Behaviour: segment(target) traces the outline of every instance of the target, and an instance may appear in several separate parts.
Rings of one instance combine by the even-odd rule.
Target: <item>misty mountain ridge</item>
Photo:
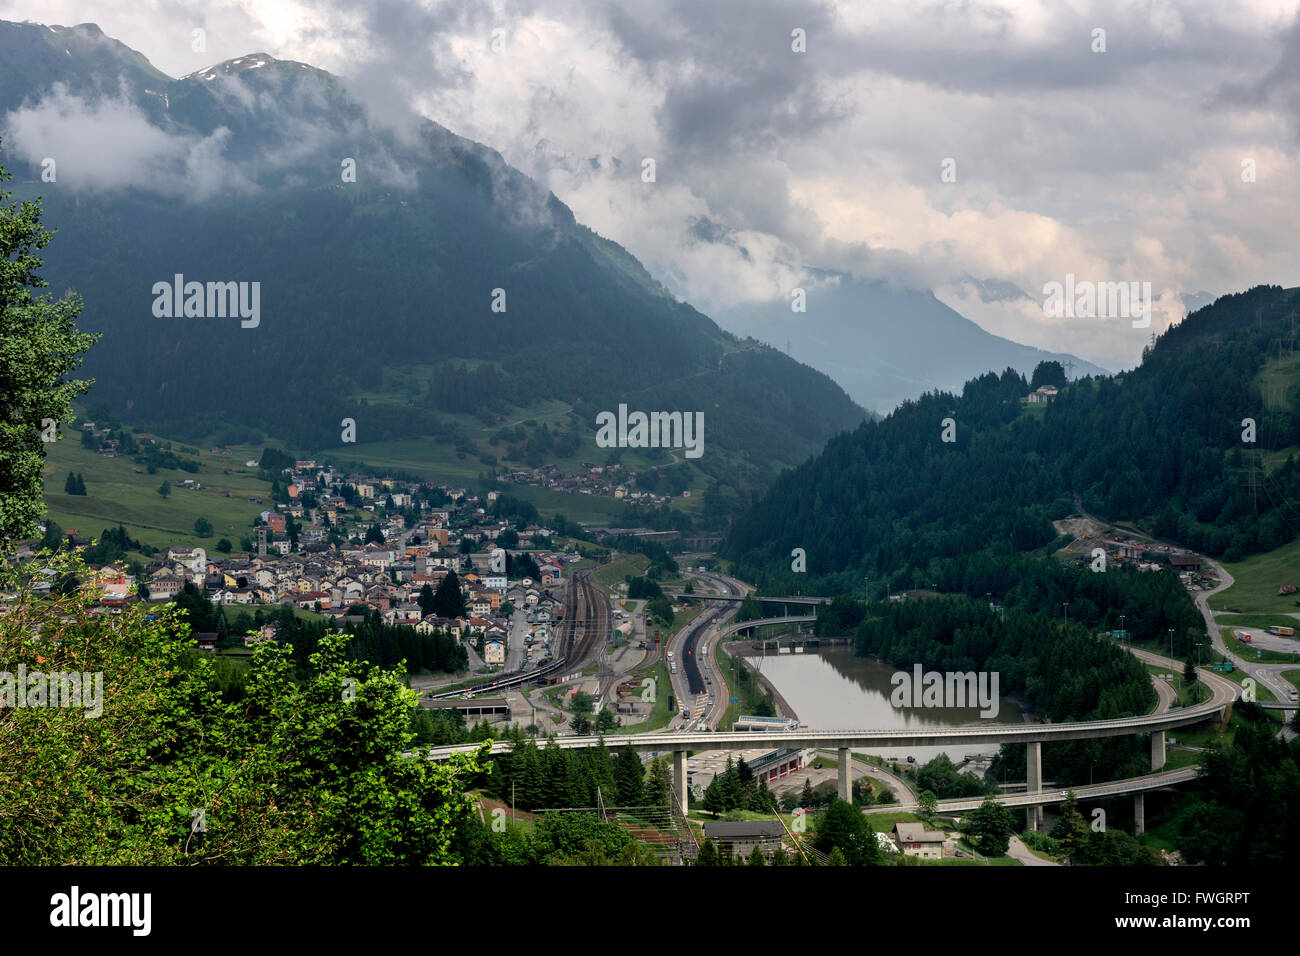
[[[85,297],[82,327],[106,332],[84,364],[97,381],[91,395],[131,424],[194,440],[221,434],[282,439],[303,450],[337,446],[341,418],[356,418],[361,442],[430,436],[455,440],[447,415],[475,415],[485,428],[513,409],[559,399],[572,407],[577,425],[594,436],[595,416],[624,402],[635,408],[706,412],[706,448],[725,452],[691,463],[736,490],[768,483],[783,466],[802,460],[866,415],[830,378],[770,348],[738,339],[669,294],[626,250],[577,223],[568,207],[493,151],[420,116],[376,119],[330,74],[303,64],[251,53],[172,80],[91,24],[61,29],[0,21],[0,54],[6,65],[0,95],[5,165],[28,182],[16,193],[44,197],[45,220],[60,233],[45,251],[45,274],[54,289],[74,288]],[[195,281],[259,281],[262,319],[255,329],[225,318],[160,319],[151,314],[152,288],[178,274]],[[42,178],[47,158],[57,165],[54,181]]]
[[[1107,370],[1070,354],[1050,352],[994,335],[938,300],[932,292],[895,286],[882,280],[869,281],[831,270],[810,270],[804,313],[793,313],[791,300],[719,311],[716,318],[723,327],[784,349],[788,340],[791,356],[827,373],[863,406],[886,414],[900,403],[931,391],[954,391],[983,372],[1012,368],[1028,377],[1040,362],[1054,360],[1066,367],[1070,378],[1110,374]]]

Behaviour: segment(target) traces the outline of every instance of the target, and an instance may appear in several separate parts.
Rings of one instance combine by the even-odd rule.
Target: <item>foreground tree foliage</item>
[[[1203,755],[1199,784],[1193,800],[1178,814],[1178,847],[1189,861],[1220,866],[1277,865],[1294,861],[1300,853],[1300,738],[1285,742],[1276,737],[1277,726],[1263,709],[1245,701],[1233,704],[1235,732],[1230,743],[1212,747]]]
[[[1015,831],[1015,823],[1012,811],[990,796],[975,810],[970,813],[964,822],[965,829],[978,851],[988,856],[997,856],[1007,853],[1010,845],[1010,837]]]
[[[54,235],[42,225],[40,201],[9,202],[11,193],[0,190],[0,539],[32,536],[43,511],[41,496],[46,443],[41,437],[47,422],[61,423],[72,419],[71,399],[87,392],[92,381],[66,380],[66,376],[81,365],[84,354],[100,336],[79,331],[75,323],[81,307],[80,297],[70,293],[55,302],[48,294],[36,295],[32,291],[48,285],[37,273],[44,261],[38,255]],[[0,183],[13,177],[0,165]],[[85,495],[84,482],[67,493]]]
[[[879,849],[873,829],[861,812],[845,801],[836,799],[819,816],[816,825],[816,848],[833,856],[836,851],[842,854],[843,862],[839,865],[879,865],[881,861]]]
[[[291,647],[259,645],[240,701],[223,702],[210,657],[194,655],[186,627],[173,612],[127,607],[119,617],[92,613],[96,596],[90,586],[47,597],[35,588],[49,577],[30,567],[0,569],[0,592],[17,595],[0,621],[0,659],[10,671],[102,673],[102,715],[89,717],[84,709],[5,706],[0,715],[0,857],[12,864],[324,864],[440,864],[461,862],[456,831],[478,823],[464,788],[479,771],[483,753],[438,763],[406,757],[414,697],[397,673],[350,660],[339,634],[322,638],[309,675],[295,682]],[[51,555],[46,565],[62,578],[90,578],[76,553]]]

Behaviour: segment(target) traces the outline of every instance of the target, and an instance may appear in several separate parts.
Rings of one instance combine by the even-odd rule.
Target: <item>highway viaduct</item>
[[[791,606],[805,606],[812,607],[830,603],[831,598],[816,596],[761,596],[757,594],[749,594],[758,604],[781,605],[785,611]],[[667,596],[675,599],[719,602],[739,604],[746,599],[746,595],[724,595],[704,593],[688,593],[679,588],[675,589],[664,588],[663,593]]]
[[[593,736],[557,736],[554,741],[562,749],[587,749],[603,743],[613,751],[629,745],[638,753],[673,753],[673,791],[683,807],[688,806],[686,760],[688,753],[711,750],[741,750],[761,746],[827,749],[839,752],[838,788],[841,799],[850,799],[851,750],[953,745],[968,748],[973,744],[1025,743],[1027,748],[1027,793],[994,797],[1008,806],[1026,806],[1028,827],[1036,829],[1041,821],[1042,806],[1063,799],[1058,791],[1044,792],[1042,774],[1042,745],[1048,742],[1140,734],[1149,734],[1152,772],[1161,771],[1166,759],[1165,732],[1214,718],[1222,720],[1236,693],[1232,682],[1202,670],[1201,676],[1212,689],[1212,699],[1199,705],[1128,718],[1064,723],[996,724],[928,729],[878,730],[798,730],[761,733],[703,732]],[[1099,797],[1134,792],[1140,830],[1144,792],[1194,778],[1195,767],[1177,771],[1085,788]],[[429,759],[442,760],[457,752],[474,752],[480,744],[435,747],[426,751]],[[981,801],[945,801],[943,809],[973,809]],[[491,753],[508,753],[513,745],[508,742],[494,742]]]
[[[1061,723],[981,724],[927,729],[863,730],[859,729],[772,731],[760,733],[703,731],[595,736],[558,736],[553,739],[561,749],[588,749],[602,744],[614,751],[630,745],[637,753],[656,755],[672,752],[674,795],[684,810],[688,805],[686,761],[689,752],[752,749],[755,745],[835,750],[838,755],[838,796],[851,801],[851,768],[853,748],[872,750],[948,745],[968,749],[973,744],[1022,743],[1026,745],[1027,792],[993,797],[1004,805],[1026,807],[1028,829],[1037,829],[1042,821],[1042,806],[1063,801],[1062,791],[1044,791],[1042,769],[1042,745],[1048,742],[1149,734],[1152,775],[1075,788],[1076,795],[1099,797],[1134,793],[1136,830],[1140,835],[1144,826],[1144,796],[1147,791],[1190,781],[1196,776],[1196,767],[1161,773],[1166,761],[1165,732],[1211,719],[1225,721],[1230,704],[1240,695],[1236,683],[1210,670],[1198,668],[1198,679],[1212,691],[1208,702],[1125,718]],[[769,624],[802,623],[814,620],[811,616],[758,619],[727,626],[718,637]],[[477,752],[481,743],[428,748],[427,759],[443,761],[455,753]],[[942,811],[974,810],[983,799],[941,801]],[[507,741],[493,741],[491,754],[509,753],[514,745]]]

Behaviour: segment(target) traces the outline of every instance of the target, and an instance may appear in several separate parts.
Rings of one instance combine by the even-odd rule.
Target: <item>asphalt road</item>
[[[1235,580],[1219,562],[1200,554],[1203,563],[1212,570],[1220,582],[1217,586],[1207,591],[1194,592],[1194,601],[1203,616],[1215,652],[1233,663],[1234,667],[1250,675],[1262,686],[1266,688],[1280,701],[1289,701],[1289,694],[1296,689],[1290,683],[1280,676],[1282,671],[1296,668],[1297,664],[1267,664],[1243,659],[1230,652],[1223,640],[1219,630],[1220,626],[1230,626],[1228,622],[1218,623],[1209,605],[1209,598],[1234,585]],[[1083,510],[1080,499],[1075,495],[1076,511],[1082,516],[1103,524],[1109,524]],[[1126,532],[1132,536],[1186,550],[1175,542]],[[1296,733],[1285,724],[1279,734],[1284,739],[1292,739]]]
[[[714,656],[718,629],[738,610],[738,605],[723,604],[718,606],[708,605],[692,623],[672,637],[668,646],[680,663],[693,635],[696,662],[706,690],[697,697],[690,689],[684,664],[678,663],[678,673],[672,676],[673,692],[678,702],[677,712],[674,716],[670,730],[695,731],[716,729],[728,707],[729,692]],[[719,574],[706,572],[686,572],[685,576],[711,584],[716,594],[741,595],[752,589],[738,581]],[[682,718],[681,711],[688,703],[694,715],[688,720]]]
[[[1218,586],[1208,591],[1196,592],[1195,601],[1205,620],[1215,651],[1233,662],[1234,666],[1255,678],[1260,685],[1267,688],[1279,701],[1288,702],[1295,687],[1281,676],[1282,671],[1297,669],[1297,663],[1267,664],[1240,658],[1228,650],[1219,630],[1220,626],[1230,626],[1229,621],[1218,623],[1209,605],[1209,598],[1235,583],[1233,578],[1218,562],[1202,555],[1202,560],[1213,569],[1220,582]],[[1284,724],[1281,735],[1285,739],[1292,739],[1296,733]]]

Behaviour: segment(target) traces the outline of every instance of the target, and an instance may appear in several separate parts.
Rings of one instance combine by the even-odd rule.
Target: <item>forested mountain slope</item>
[[[256,441],[267,435],[304,450],[338,445],[342,418],[353,418],[365,442],[439,434],[444,414],[471,413],[488,425],[507,410],[555,400],[571,404],[594,436],[596,411],[617,409],[704,411],[706,449],[723,449],[744,463],[742,485],[759,486],[865,415],[830,378],[764,346],[739,340],[687,304],[672,299],[624,249],[582,227],[551,193],[506,164],[498,153],[420,117],[378,122],[328,72],[254,53],[173,81],[89,23],[68,29],[0,22],[5,162],[23,178],[15,194],[44,196],[46,220],[61,231],[44,268],[53,289],[74,288],[85,297],[84,326],[105,333],[84,366],[97,379],[94,395],[130,424],[190,440]],[[158,317],[154,285],[183,281],[258,283],[261,315],[246,327],[239,317]],[[104,142],[102,163],[65,147],[77,130],[119,131],[124,142]],[[55,181],[41,180],[46,156],[58,161]]]
[[[1138,368],[1122,376],[1084,379],[1070,384],[1047,406],[1022,404],[1032,384],[1017,372],[989,373],[967,383],[961,394],[931,393],[830,442],[822,454],[782,476],[761,502],[735,523],[724,549],[743,575],[809,590],[858,587],[864,577],[890,577],[900,584],[924,585],[935,561],[998,546],[1023,551],[1046,545],[1056,536],[1050,521],[1072,512],[1077,490],[1086,508],[1109,519],[1139,521],[1156,534],[1231,560],[1288,541],[1300,530],[1300,470],[1289,451],[1300,442],[1296,397],[1300,366],[1291,350],[1294,317],[1300,314],[1300,292],[1259,286],[1203,308],[1160,337]],[[806,548],[808,575],[792,575],[790,552]],[[1255,443],[1243,442],[1244,419],[1254,419]],[[953,419],[952,442],[944,441],[944,419]]]

